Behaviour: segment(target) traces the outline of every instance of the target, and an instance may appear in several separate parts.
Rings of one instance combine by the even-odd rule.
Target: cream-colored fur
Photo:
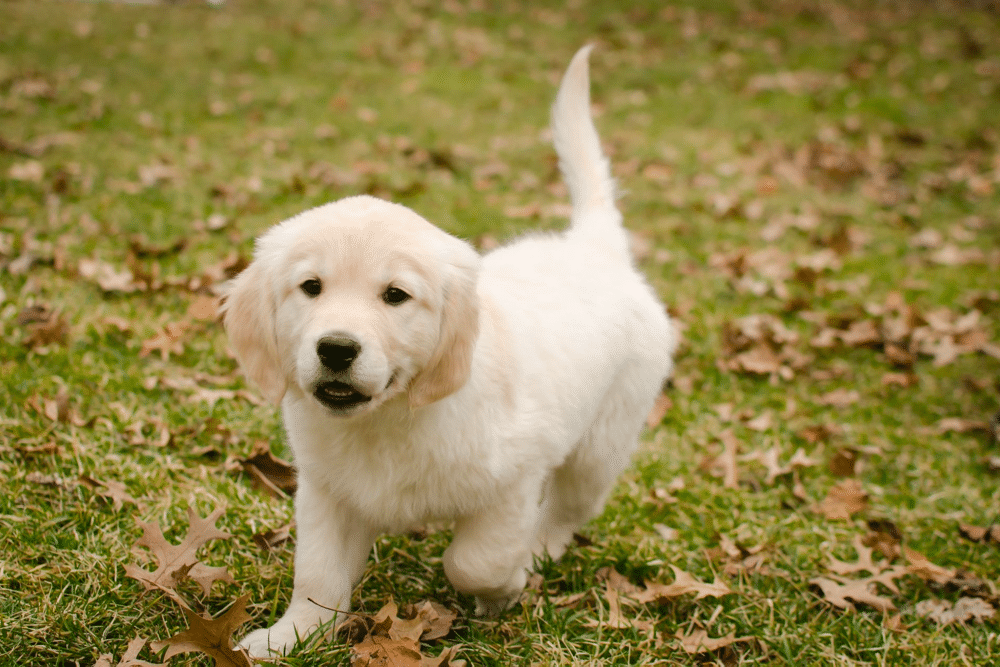
[[[283,617],[271,627],[250,633],[241,643],[255,657],[283,652],[347,608],[377,535],[441,519],[454,520],[454,539],[442,558],[446,574],[457,590],[475,596],[478,613],[498,613],[518,600],[535,553],[560,557],[578,527],[602,509],[607,492],[628,464],[645,417],[670,370],[676,335],[660,302],[632,263],[608,165],[589,114],[588,46],[572,59],[553,108],[553,137],[574,206],[570,227],[562,234],[528,236],[484,256],[406,208],[370,197],[353,197],[311,210],[277,225],[259,239],[253,263],[235,279],[223,312],[232,347],[248,377],[279,403],[300,479],[295,503],[298,535],[292,598]]]

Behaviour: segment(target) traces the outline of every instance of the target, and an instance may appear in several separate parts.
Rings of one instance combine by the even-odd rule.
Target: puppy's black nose
[[[358,342],[347,336],[327,336],[320,339],[317,344],[317,354],[323,365],[332,371],[339,372],[346,370],[359,354],[361,347]]]

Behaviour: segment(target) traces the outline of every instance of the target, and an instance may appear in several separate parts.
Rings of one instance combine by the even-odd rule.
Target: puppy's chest
[[[342,442],[303,448],[297,455],[301,475],[306,475],[336,501],[350,506],[369,522],[389,531],[406,530],[430,520],[451,519],[477,510],[492,502],[497,480],[487,461],[473,456],[464,456],[452,451],[417,446],[404,440],[395,442]]]

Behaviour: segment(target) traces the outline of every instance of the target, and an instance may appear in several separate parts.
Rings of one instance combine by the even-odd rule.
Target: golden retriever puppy
[[[269,628],[251,632],[241,643],[255,657],[284,652],[319,628],[328,629],[337,610],[347,610],[377,535],[443,519],[454,521],[454,539],[442,557],[446,575],[457,590],[475,597],[477,613],[497,614],[517,601],[535,553],[560,557],[576,529],[602,509],[606,495],[629,461],[645,418],[670,370],[676,334],[657,296],[635,268],[615,198],[615,187],[589,112],[588,46],[577,52],[564,77],[551,114],[554,141],[573,204],[570,228],[562,234],[533,234],[481,257],[469,244],[442,231],[407,208],[364,195],[311,209],[272,228],[258,240],[252,264],[234,280],[223,313],[232,349],[245,372],[273,402],[279,403],[299,476],[295,507],[298,536],[292,597],[284,616]]]

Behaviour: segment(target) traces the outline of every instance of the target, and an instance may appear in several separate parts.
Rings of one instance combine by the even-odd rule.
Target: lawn
[[[1000,433],[991,421],[1000,403],[1000,15],[991,3],[765,1],[496,3],[479,0],[399,3],[302,0],[209,3],[22,2],[0,5],[0,665],[118,665],[132,640],[165,640],[189,627],[182,605],[207,618],[230,612],[244,595],[250,620],[236,634],[274,622],[289,600],[294,539],[264,539],[292,521],[291,492],[262,486],[249,457],[266,450],[287,457],[277,411],[241,378],[214,313],[219,284],[246,266],[256,235],[297,211],[363,191],[405,204],[446,230],[488,249],[525,230],[562,228],[568,204],[547,131],[548,108],[563,69],[578,47],[591,41],[594,115],[618,179],[637,260],[684,332],[676,372],[650,422],[639,453],[607,505],[560,562],[540,562],[520,604],[498,619],[475,618],[471,600],[452,591],[440,567],[449,527],[379,539],[353,606],[364,616],[431,600],[457,617],[418,646],[422,654],[471,665],[998,664]],[[159,565],[153,551],[135,543],[153,521],[177,545],[214,510],[228,538],[189,542],[200,562],[229,572],[206,588],[183,576],[149,591],[132,573]],[[285,658],[288,665],[348,664],[367,628]],[[211,665],[195,652],[171,659],[139,641],[139,660]]]

